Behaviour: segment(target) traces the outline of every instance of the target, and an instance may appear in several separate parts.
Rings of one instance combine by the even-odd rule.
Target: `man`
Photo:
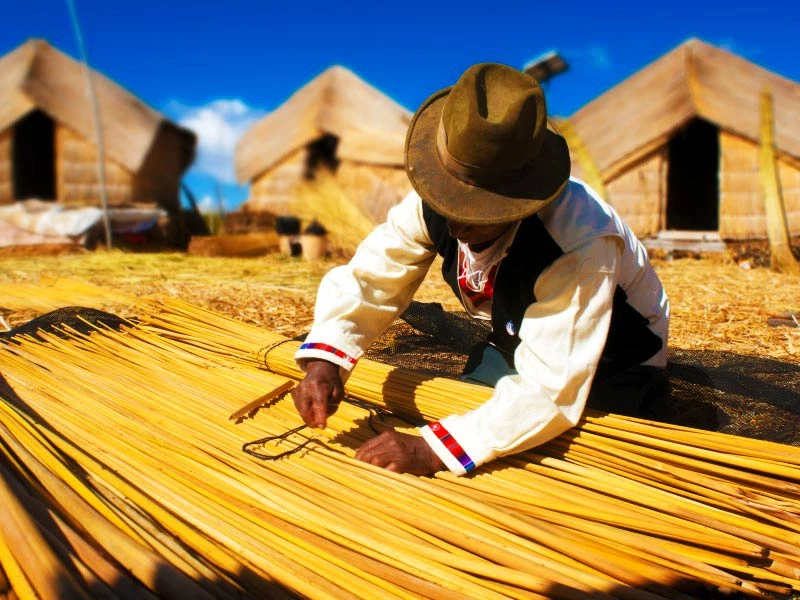
[[[495,386],[493,396],[476,410],[450,416],[420,429],[421,437],[388,430],[367,442],[357,451],[356,458],[398,472],[429,474],[446,468],[461,475],[495,458],[540,445],[577,424],[586,405],[611,412],[636,414],[660,396],[665,364],[670,304],[641,244],[610,207],[582,182],[570,178],[570,160],[565,140],[547,128],[545,97],[536,80],[509,66],[488,63],[471,66],[454,85],[431,96],[414,115],[406,140],[406,170],[414,189],[362,243],[349,264],[332,269],[322,280],[318,294],[313,328],[294,358],[307,374],[292,393],[296,408],[308,426],[323,427],[344,396],[342,382],[367,347],[405,310],[438,252],[443,258],[443,274],[471,316],[491,322],[490,342],[470,357],[465,378]]]

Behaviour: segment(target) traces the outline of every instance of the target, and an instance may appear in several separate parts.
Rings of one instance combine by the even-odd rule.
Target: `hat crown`
[[[570,169],[569,149],[564,139],[548,128],[544,93],[535,79],[512,67],[491,63],[481,63],[467,69],[454,86],[440,90],[429,97],[416,111],[407,131],[405,150],[406,172],[412,185],[427,206],[443,217],[462,223],[486,225],[514,222],[534,214],[558,198],[568,185]]]
[[[460,163],[490,172],[503,172],[520,168],[534,160],[541,149],[547,128],[545,99],[543,91],[537,81],[528,75],[509,66],[491,63],[482,63],[469,68],[454,85],[442,110],[441,122],[446,138],[447,152]]]

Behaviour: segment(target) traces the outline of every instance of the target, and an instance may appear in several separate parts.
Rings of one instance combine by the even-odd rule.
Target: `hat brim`
[[[565,189],[570,173],[570,157],[566,141],[554,132],[547,130],[541,149],[531,167],[510,181],[484,187],[469,184],[457,178],[446,169],[439,157],[436,142],[441,114],[451,88],[446,88],[430,97],[416,113],[408,129],[405,148],[405,166],[410,182],[425,203],[445,218],[468,224],[493,224],[516,221],[536,213],[558,197]]]

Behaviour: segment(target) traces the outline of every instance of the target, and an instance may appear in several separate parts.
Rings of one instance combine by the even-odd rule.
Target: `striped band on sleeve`
[[[430,429],[450,452],[459,462],[467,472],[473,470],[476,466],[472,460],[444,426],[439,421],[428,424]]]
[[[300,350],[319,350],[331,353],[336,356],[354,365],[356,364],[357,360],[344,352],[327,344],[321,343],[305,343],[301,345]]]

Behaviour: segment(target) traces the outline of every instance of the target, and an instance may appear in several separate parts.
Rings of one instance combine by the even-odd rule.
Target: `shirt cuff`
[[[457,476],[461,476],[474,469],[476,465],[459,444],[441,423],[437,421],[419,429],[423,438],[451,472]]]
[[[328,344],[319,342],[304,342],[296,352],[294,356],[296,362],[305,370],[301,361],[314,358],[322,359],[335,364],[348,372],[352,370],[356,364],[357,359],[344,351]]]

